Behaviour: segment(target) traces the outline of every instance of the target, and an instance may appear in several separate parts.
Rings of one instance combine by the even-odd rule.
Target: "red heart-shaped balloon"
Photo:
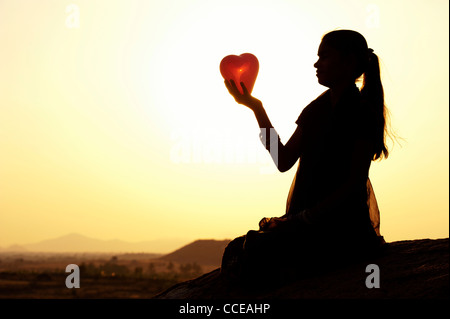
[[[241,93],[243,93],[243,90],[239,82],[243,82],[249,93],[251,93],[256,80],[257,75],[259,70],[259,63],[257,57],[249,53],[245,53],[238,56],[234,55],[229,55],[223,58],[220,64],[220,71],[224,79],[229,80],[233,80]]]

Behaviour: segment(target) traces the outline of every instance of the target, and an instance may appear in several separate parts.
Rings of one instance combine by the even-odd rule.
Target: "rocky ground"
[[[333,269],[319,275],[296,279],[276,288],[262,288],[254,289],[237,284],[232,284],[220,275],[220,269],[214,270],[196,279],[177,284],[160,294],[153,299],[286,299],[449,299],[449,238],[443,239],[428,239],[392,242],[388,244],[383,255],[377,258],[374,262],[379,267],[380,273],[379,279],[380,287],[368,289],[366,285],[366,279],[372,272],[366,272],[367,263],[355,263],[339,269]]]

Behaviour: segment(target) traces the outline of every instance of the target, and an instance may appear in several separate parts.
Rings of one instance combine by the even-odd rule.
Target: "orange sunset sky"
[[[226,89],[219,71],[219,63],[225,55],[250,52],[258,57],[261,68],[252,94],[261,100],[284,143],[296,129],[295,121],[303,108],[326,89],[317,83],[314,66],[321,37],[333,29],[353,29],[362,33],[381,60],[382,78],[393,129],[403,139],[389,145],[392,153],[387,160],[372,163],[370,174],[381,212],[381,231],[387,241],[449,237],[449,0],[409,1],[384,1],[230,0],[151,0],[147,1],[65,0],[0,0],[0,247],[31,243],[76,232],[90,237],[131,241],[176,238],[188,241],[200,238],[231,239],[255,228],[262,217],[283,215],[288,191],[297,166],[285,173],[278,173],[258,138],[259,129],[251,111],[235,102]]]

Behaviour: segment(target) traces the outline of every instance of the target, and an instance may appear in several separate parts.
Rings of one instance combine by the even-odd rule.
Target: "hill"
[[[170,261],[182,264],[189,263],[196,263],[202,265],[209,265],[217,267],[220,266],[223,252],[226,246],[231,240],[198,240],[180,248],[169,254],[163,256],[158,259],[166,261]]]
[[[428,239],[392,242],[388,244],[385,253],[374,261],[380,268],[380,288],[367,289],[365,282],[368,275],[365,270],[367,263],[357,263],[316,276],[294,279],[280,287],[269,289],[249,289],[235,284],[231,284],[220,275],[219,268],[196,279],[177,284],[164,292],[154,297],[154,299],[291,299],[410,299],[449,299],[449,238],[432,240]]]

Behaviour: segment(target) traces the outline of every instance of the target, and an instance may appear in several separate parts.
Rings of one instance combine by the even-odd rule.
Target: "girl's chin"
[[[326,87],[330,87],[329,83],[325,80],[320,78],[319,76],[318,78],[318,83]]]

